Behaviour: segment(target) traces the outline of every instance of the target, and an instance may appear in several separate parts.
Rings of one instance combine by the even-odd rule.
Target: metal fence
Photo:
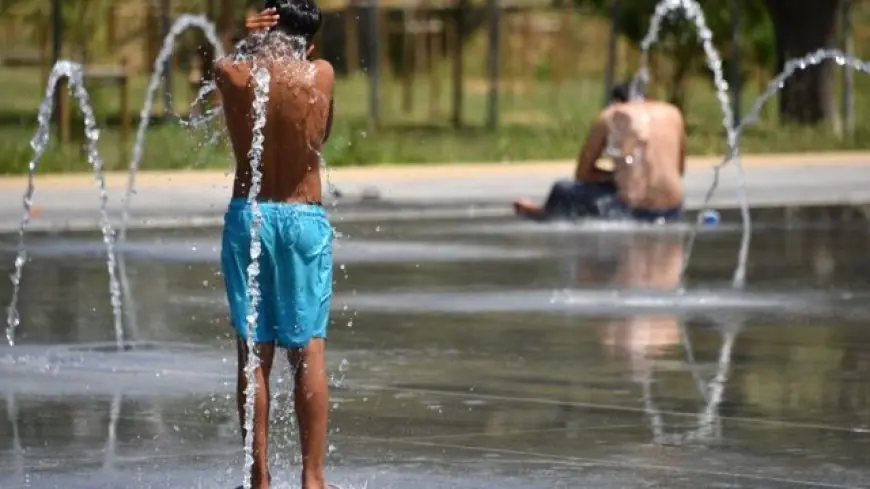
[[[605,86],[615,79],[628,76],[637,65],[638,50],[625,41],[612,37],[609,19],[571,4],[490,0],[486,3],[463,0],[447,1],[356,3],[325,8],[325,26],[318,41],[322,55],[333,61],[342,77],[340,84],[350,99],[346,114],[378,124],[482,125],[513,124],[560,124],[577,113],[584,113],[601,104]],[[130,2],[106,0],[66,15],[59,55],[99,66],[123,66],[130,76],[144,78],[160,46],[168,19],[184,11],[209,12],[216,20],[227,43],[238,32],[244,12],[231,1],[205,0],[173,3],[170,13],[158,8],[167,2]],[[0,19],[0,56],[4,70],[12,68],[38,70],[43,77],[33,77],[34,86],[41,86],[54,57],[50,0],[44,0],[26,13],[6,12]],[[201,37],[191,32],[180,43],[172,62],[170,79],[185,78],[194,84],[201,73]],[[870,27],[854,21],[846,36],[861,55],[870,37]],[[843,76],[843,113],[854,122],[854,83],[852,76]],[[665,56],[653,60],[656,80],[666,80],[671,61]],[[750,91],[773,73],[759,68],[742,85]],[[693,101],[705,105],[711,87],[693,87]],[[870,6],[865,2],[853,6],[853,17],[867,18]],[[174,86],[175,99],[189,98],[188,88]],[[652,89],[664,97],[668,88],[661,82]]]

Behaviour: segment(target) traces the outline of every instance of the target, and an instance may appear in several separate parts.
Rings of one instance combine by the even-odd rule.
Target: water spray
[[[175,46],[175,40],[182,33],[192,27],[197,27],[203,32],[208,42],[214,47],[216,58],[221,59],[225,54],[220,39],[217,34],[215,26],[205,15],[184,14],[176,19],[165,39],[161,49],[154,62],[152,75],[147,89],[145,101],[140,112],[140,121],[134,143],[132,158],[130,162],[128,174],[128,182],[124,198],[119,237],[120,242],[124,243],[126,239],[129,217],[130,202],[135,191],[135,184],[136,176],[142,160],[144,151],[144,142],[151,117],[155,97],[165,74],[163,72],[167,65],[166,61],[172,56]]]
[[[109,277],[110,302],[112,307],[117,346],[120,351],[124,347],[121,300],[121,293],[116,273],[115,235],[108,216],[107,209],[108,194],[103,169],[104,165],[98,149],[100,132],[97,126],[95,114],[90,104],[88,93],[84,86],[83,69],[79,63],[62,60],[55,64],[49,76],[44,98],[40,106],[38,116],[38,130],[29,144],[35,153],[28,166],[28,181],[23,200],[23,211],[18,232],[18,250],[15,262],[15,269],[11,277],[13,288],[12,296],[7,311],[7,323],[6,336],[9,344],[14,346],[15,332],[20,323],[20,316],[17,308],[23,268],[27,261],[27,251],[25,245],[25,233],[30,220],[33,197],[35,191],[34,178],[39,163],[49,143],[55,93],[61,78],[67,78],[70,90],[77,100],[84,119],[87,158],[93,169],[95,179],[99,189],[100,209],[100,225],[107,254],[107,266]]]

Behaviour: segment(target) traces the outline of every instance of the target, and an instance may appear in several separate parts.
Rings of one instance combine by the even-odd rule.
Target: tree
[[[63,44],[71,48],[65,54],[71,58],[85,62],[89,61],[93,55],[108,51],[108,28],[106,20],[113,0],[63,0],[61,12],[62,16]],[[31,0],[3,0],[0,4],[0,15],[9,15],[22,20],[38,29],[43,30],[46,38],[50,38],[50,20],[52,13],[49,2],[35,2]]]
[[[671,62],[666,85],[669,101],[679,106],[684,105],[685,85],[689,75],[698,64],[700,50],[696,47],[694,31],[682,22],[682,17],[678,12],[669,15],[663,20],[657,43],[654,47],[655,51],[662,54]],[[619,33],[628,39],[637,46],[645,36],[657,3],[657,0],[631,0],[620,2],[617,22]],[[610,17],[610,0],[589,0],[588,2],[599,15]]]
[[[773,22],[776,41],[776,61],[777,71],[781,71],[788,59],[802,56],[818,49],[832,47],[834,42],[837,22],[837,13],[841,6],[841,0],[764,0]],[[797,73],[785,85],[780,93],[780,116],[783,121],[805,124],[814,124],[833,120],[836,114],[833,92],[834,85],[833,66],[830,61]]]
[[[757,0],[707,0],[701,2],[707,26],[713,32],[713,40],[720,52],[725,64],[730,63],[731,19],[736,9],[739,16],[743,46],[749,56],[744,56],[744,63],[756,63],[773,49],[770,21],[764,8]],[[652,47],[653,51],[660,53],[669,61],[671,67],[667,81],[668,100],[679,106],[683,105],[686,92],[685,87],[690,75],[701,73],[709,76],[695,26],[685,19],[684,13],[680,10],[667,15],[662,23],[658,42]],[[620,14],[618,20],[619,32],[634,44],[639,44],[646,34],[658,0],[629,0],[620,2]],[[602,16],[610,16],[610,0],[574,0],[579,3],[590,5]]]

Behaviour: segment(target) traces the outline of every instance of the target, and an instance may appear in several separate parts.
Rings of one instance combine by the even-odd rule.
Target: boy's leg
[[[270,391],[269,380],[274,354],[274,344],[268,343],[259,343],[255,346],[259,364],[255,372],[256,391],[254,402],[253,464],[252,469],[252,488],[257,489],[268,488],[270,480],[268,466],[268,432]],[[243,442],[246,434],[245,427],[245,409],[247,380],[245,369],[248,357],[248,349],[244,339],[240,337],[237,341],[238,360],[237,379],[237,403],[239,419]]]
[[[273,310],[278,298],[274,282],[274,258],[271,253],[275,246],[275,213],[271,207],[265,204],[260,206],[263,214],[260,231],[262,250],[259,260],[260,272],[258,276],[261,298],[258,310],[258,320],[254,330],[255,352],[259,361],[254,371],[256,387],[254,402],[253,463],[251,473],[253,489],[269,488],[268,451],[268,431],[270,390],[269,379],[273,361],[276,337],[273,325],[277,321]],[[221,261],[230,309],[231,322],[237,338],[238,367],[237,372],[237,406],[243,443],[245,438],[245,408],[247,381],[245,369],[248,358],[247,338],[249,333],[247,325],[250,306],[248,295],[248,267],[251,262],[250,244],[251,238],[252,213],[245,199],[233,199],[226,214],[221,256]]]
[[[281,296],[277,310],[277,345],[289,349],[288,355],[294,374],[294,407],[297,416],[303,461],[302,474],[302,489],[325,489],[324,476],[328,406],[328,385],[324,353],[324,342],[327,334],[332,288],[332,244],[333,232],[322,206],[291,204],[282,207],[283,223],[276,248],[284,251],[275,257],[276,292]]]
[[[328,381],[325,362],[325,341],[321,338],[313,338],[305,348],[290,350],[288,354],[294,373],[295,380],[294,403],[299,429],[303,460],[302,481],[302,489],[326,489],[324,470],[328,413]]]

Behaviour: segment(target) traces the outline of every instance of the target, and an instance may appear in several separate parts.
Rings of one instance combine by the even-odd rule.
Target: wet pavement
[[[618,225],[531,225],[501,218],[336,223],[342,236],[336,246],[336,294],[328,350],[333,382],[329,465],[332,479],[348,488],[708,488],[870,487],[870,267],[868,226],[861,214],[835,210],[763,215],[754,233],[746,290],[729,287],[740,237],[734,220],[700,234],[684,288],[675,291],[684,254],[685,227],[641,228]],[[116,351],[103,248],[97,234],[35,234],[28,240],[32,260],[25,268],[17,346],[0,348],[0,488],[230,488],[240,484],[241,446],[233,403],[235,351],[228,328],[218,264],[219,230],[134,231],[123,253],[123,277],[129,289],[124,306],[126,351]],[[289,407],[286,362],[276,371],[272,449],[277,487],[296,487],[295,432]],[[14,236],[0,238],[0,256],[11,268]],[[7,301],[12,287],[4,281],[0,294]],[[811,216],[809,223],[784,217]]]

